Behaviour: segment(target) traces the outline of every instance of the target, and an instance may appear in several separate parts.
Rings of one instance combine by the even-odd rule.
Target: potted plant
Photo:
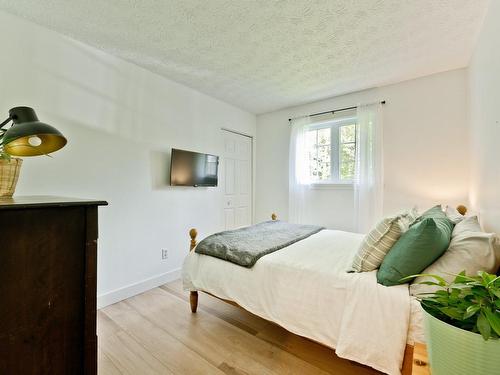
[[[432,281],[425,281],[420,284],[437,286],[438,290],[432,293],[424,293],[418,297],[425,312],[425,330],[431,370],[433,375],[451,374],[455,375],[490,374],[500,374],[500,277],[483,271],[478,272],[477,276],[467,276],[464,271],[457,275],[452,282],[448,282],[438,275],[423,274],[418,276],[425,276],[430,277]]]

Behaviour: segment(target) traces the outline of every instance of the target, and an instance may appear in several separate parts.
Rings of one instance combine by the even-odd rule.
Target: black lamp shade
[[[3,137],[3,143],[4,151],[13,156],[35,156],[47,154],[58,150],[65,146],[67,142],[66,138],[56,129],[50,125],[39,121],[35,112],[32,108],[26,107],[15,107],[8,112],[13,122],[13,126],[6,131]]]

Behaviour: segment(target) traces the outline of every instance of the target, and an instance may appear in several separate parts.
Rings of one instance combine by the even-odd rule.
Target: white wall
[[[109,201],[109,206],[100,209],[98,275],[98,293],[101,305],[157,285],[176,276],[188,249],[188,228],[197,227],[201,235],[222,229],[221,192],[220,188],[172,188],[167,185],[169,149],[175,147],[220,154],[222,145],[219,133],[221,127],[231,128],[251,135],[255,135],[255,116],[58,34],[5,13],[0,13],[0,73],[0,109],[6,118],[10,107],[25,105],[35,108],[41,120],[56,126],[69,140],[68,145],[52,157],[25,158],[16,195],[57,195],[103,199]],[[169,259],[161,261],[161,248],[169,249]]]
[[[257,116],[257,133],[258,137],[257,156],[256,221],[266,219],[270,212],[277,212],[280,217],[286,219],[288,215],[288,168],[289,128],[288,118],[381,100],[388,101],[384,108],[384,162],[385,174],[384,193],[385,197],[384,208],[385,213],[392,213],[402,208],[407,208],[418,205],[422,210],[438,203],[455,205],[468,202],[469,176],[466,77],[466,69],[460,69],[366,91],[355,93]],[[353,230],[353,191],[345,190],[317,190],[313,192],[312,204],[317,214],[309,220],[328,227],[347,230]]]
[[[473,208],[479,212],[482,224],[486,230],[500,233],[500,97],[500,22],[500,1],[491,1],[477,45],[468,71],[469,81],[470,116],[471,129],[472,153],[471,193],[470,198]]]

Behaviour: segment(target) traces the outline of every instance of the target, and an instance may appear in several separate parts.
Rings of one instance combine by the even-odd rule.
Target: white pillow
[[[462,221],[465,217],[456,210],[458,209],[448,206],[446,206],[445,213],[448,218],[449,219],[455,224],[457,224]]]
[[[486,271],[492,273],[496,271],[500,254],[500,243],[498,238],[495,234],[482,232],[476,215],[465,218],[454,227],[450,244],[448,250],[430,266],[425,269],[422,273],[435,274],[441,276],[447,281],[452,281],[459,272],[465,270],[467,275],[476,275],[478,271]],[[417,284],[423,281],[436,281],[428,277],[417,277],[410,287],[410,294],[417,295],[420,293],[430,293],[440,289],[436,286]]]

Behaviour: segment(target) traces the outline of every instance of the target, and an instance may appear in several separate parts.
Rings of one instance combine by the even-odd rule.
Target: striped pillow
[[[416,209],[412,209],[411,211],[394,217],[385,218],[377,224],[375,228],[366,235],[353,260],[352,270],[356,272],[363,272],[372,271],[378,268],[386,255],[399,238],[417,218],[418,214]]]

